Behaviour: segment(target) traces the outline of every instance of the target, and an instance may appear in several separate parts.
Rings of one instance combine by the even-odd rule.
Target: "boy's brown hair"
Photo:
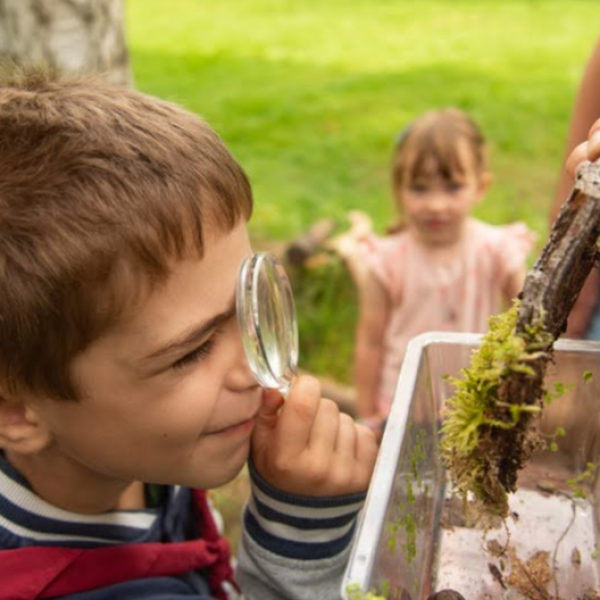
[[[411,123],[401,135],[396,146],[392,163],[392,181],[395,189],[406,183],[438,177],[447,182],[454,182],[456,176],[465,175],[465,166],[460,147],[465,144],[472,157],[475,174],[482,174],[488,170],[485,138],[479,128],[467,114],[457,108],[448,108],[427,112]]]
[[[0,81],[0,387],[11,395],[32,392],[62,399],[77,399],[78,394],[68,372],[72,358],[114,325],[139,292],[166,279],[171,262],[191,255],[202,256],[207,227],[227,232],[242,218],[248,219],[252,209],[252,195],[248,178],[217,135],[199,118],[172,104],[129,90],[111,86],[97,79],[61,79],[41,70],[5,76]]]

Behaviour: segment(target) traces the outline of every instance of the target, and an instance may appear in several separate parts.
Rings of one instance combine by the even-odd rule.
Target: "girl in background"
[[[452,108],[427,113],[415,120],[401,135],[395,149],[391,168],[393,195],[403,223],[384,238],[371,234],[368,217],[359,213],[352,214],[353,226],[350,232],[338,239],[337,248],[344,257],[358,288],[360,307],[355,350],[355,377],[358,394],[358,416],[372,426],[378,428],[389,412],[406,346],[413,336],[429,331],[485,332],[488,317],[500,311],[502,302],[508,302],[520,292],[525,274],[525,260],[534,243],[534,235],[522,222],[506,226],[494,226],[473,218],[470,211],[484,198],[491,182],[485,141],[479,129],[464,112]]]

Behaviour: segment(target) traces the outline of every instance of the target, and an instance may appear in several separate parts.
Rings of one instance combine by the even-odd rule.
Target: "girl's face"
[[[490,184],[490,174],[476,171],[473,159],[465,144],[459,150],[463,167],[463,172],[452,173],[449,178],[441,177],[437,164],[425,165],[420,174],[415,177],[406,176],[401,184],[396,190],[396,196],[408,228],[426,245],[437,246],[451,245],[459,241],[464,230],[464,226],[472,208],[480,202]]]

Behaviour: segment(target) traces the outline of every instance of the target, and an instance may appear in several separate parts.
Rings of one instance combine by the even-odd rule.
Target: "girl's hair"
[[[57,79],[52,73],[37,71],[0,76],[0,384],[15,396],[27,391],[65,399],[77,399],[78,393],[70,373],[70,361],[115,324],[140,297],[167,278],[172,262],[192,255],[203,257],[207,231],[227,232],[243,219],[249,218],[252,208],[251,188],[246,175],[215,132],[198,117],[170,103],[127,89],[112,86],[97,79]]]
[[[399,136],[392,162],[392,181],[394,189],[408,182],[438,177],[445,181],[450,182],[465,174],[466,166],[462,149],[466,147],[471,156],[472,165],[477,175],[484,173],[488,167],[485,140],[478,126],[461,110],[454,108],[447,108],[425,113],[410,124]]]

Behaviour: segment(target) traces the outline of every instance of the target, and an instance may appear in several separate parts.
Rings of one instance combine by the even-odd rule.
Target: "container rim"
[[[357,584],[362,590],[367,591],[371,573],[373,569],[378,542],[382,534],[388,499],[392,489],[395,473],[388,465],[397,465],[402,444],[393,442],[404,438],[412,396],[425,349],[432,344],[441,345],[452,345],[479,346],[484,334],[449,332],[428,332],[414,337],[409,342],[399,377],[390,412],[363,510],[360,517],[342,584],[341,597],[345,600],[350,600],[346,590],[349,584]],[[600,342],[588,340],[559,339],[554,345],[554,350],[586,353],[600,353]]]

